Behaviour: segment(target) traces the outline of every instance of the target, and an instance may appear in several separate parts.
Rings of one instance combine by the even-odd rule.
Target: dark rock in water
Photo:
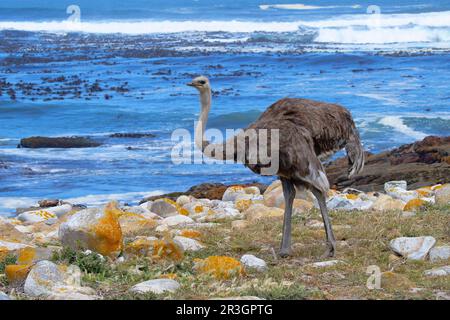
[[[0,160],[0,169],[7,169],[8,167],[6,163]]]
[[[46,199],[38,201],[39,206],[42,208],[54,207],[60,205],[61,203],[61,201],[57,199]]]
[[[396,180],[406,180],[408,183],[408,189],[414,189],[440,183],[446,183],[450,181],[450,137],[444,137],[428,136],[421,141],[401,146],[392,150],[376,154],[366,154],[366,160],[364,169],[361,173],[349,179],[347,178],[348,166],[347,158],[340,158],[332,162],[326,166],[326,171],[331,186],[338,189],[343,189],[350,186],[363,191],[378,191],[383,190],[385,182]]]
[[[212,200],[216,199],[221,200],[223,195],[225,191],[230,185],[226,185],[221,183],[203,183],[192,187],[185,192],[175,192],[162,195],[147,197],[140,201],[140,204],[144,203],[148,201],[153,201],[162,198],[168,198],[174,200],[176,200],[179,196],[184,195],[192,196],[198,199],[202,198],[206,198]],[[248,184],[234,184],[234,186],[238,186],[237,185],[245,187],[255,186],[259,188],[262,194],[266,190],[268,186],[260,183],[252,183]]]
[[[108,136],[111,138],[148,138],[146,137],[153,138],[157,136],[151,133],[115,133]]]
[[[85,137],[56,137],[52,138],[48,137],[38,137],[32,137],[21,139],[20,143],[17,147],[30,148],[82,148],[97,147],[101,145],[100,143]]]

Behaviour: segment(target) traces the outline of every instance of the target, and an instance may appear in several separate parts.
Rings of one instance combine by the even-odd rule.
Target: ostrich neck
[[[200,93],[201,112],[195,131],[195,136],[194,138],[196,146],[203,152],[205,147],[210,143],[204,140],[204,134],[206,126],[211,105],[211,91],[207,90]]]

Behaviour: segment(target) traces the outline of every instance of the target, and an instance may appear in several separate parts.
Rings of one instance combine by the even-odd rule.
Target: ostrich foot
[[[335,244],[331,243],[328,243],[327,246],[327,248],[323,254],[322,254],[321,258],[330,258],[335,256]]]
[[[292,255],[292,252],[290,248],[286,249],[281,249],[279,252],[279,257],[283,258],[287,258]]]

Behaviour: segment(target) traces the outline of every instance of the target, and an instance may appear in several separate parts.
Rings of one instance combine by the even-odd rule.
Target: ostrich
[[[348,173],[350,177],[362,170],[364,165],[364,153],[360,141],[359,135],[349,111],[341,106],[304,99],[284,98],[274,103],[253,123],[244,130],[242,134],[251,129],[258,131],[262,129],[279,129],[278,168],[276,174],[281,181],[285,202],[284,219],[281,246],[279,254],[282,258],[291,255],[291,218],[294,198],[297,190],[309,189],[317,199],[325,227],[327,247],[323,257],[333,257],[336,249],[336,243],[326,205],[326,198],[329,187],[329,183],[322,165],[320,161],[345,147],[349,163],[349,169]],[[195,144],[206,156],[221,160],[232,160],[240,162],[257,174],[261,174],[262,164],[258,163],[252,164],[248,162],[248,152],[243,159],[238,159],[237,148],[233,148],[233,153],[225,153],[226,149],[236,145],[239,134],[221,143],[213,144],[203,138],[211,105],[211,89],[209,79],[200,75],[187,84],[197,89],[200,95],[201,111],[199,119],[195,129]],[[217,152],[204,152],[207,148]]]

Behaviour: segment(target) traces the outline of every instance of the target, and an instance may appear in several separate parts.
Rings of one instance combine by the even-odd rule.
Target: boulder
[[[445,205],[450,203],[450,184],[447,184],[436,190],[435,195],[435,203],[441,205]]]
[[[155,213],[162,217],[166,217],[173,216],[179,214],[178,209],[176,203],[169,199],[163,198],[164,199],[160,199],[156,200],[151,204],[150,211]]]
[[[63,245],[76,249],[82,248],[91,250],[99,253],[105,256],[117,256],[120,252],[122,248],[122,232],[119,221],[118,216],[123,212],[117,208],[117,203],[111,202],[103,208],[91,208],[79,211],[68,218],[66,222],[60,225],[59,232],[59,237]]]
[[[16,217],[21,221],[28,223],[36,223],[44,221],[51,219],[59,218],[68,213],[72,210],[72,206],[69,204],[62,204],[64,205],[55,206],[39,210],[29,211],[23,212]]]
[[[130,292],[140,294],[151,293],[158,294],[162,294],[168,292],[174,292],[180,288],[180,284],[176,281],[171,279],[166,279],[155,279],[142,282],[133,286],[130,290]]]
[[[241,257],[240,261],[244,266],[246,268],[255,270],[261,272],[263,272],[267,270],[267,265],[265,261],[253,255],[249,254],[246,254]]]
[[[85,137],[45,137],[35,136],[37,137],[32,137],[21,139],[19,147],[26,148],[82,148],[97,147],[101,145],[100,143]]]
[[[93,299],[95,292],[90,288],[74,285],[73,281],[72,274],[67,273],[67,268],[64,266],[59,266],[49,261],[40,261],[31,270],[26,279],[24,287],[24,293],[32,297],[51,299]]]
[[[245,191],[244,187],[240,186],[231,186],[226,189],[222,197],[222,201],[229,201],[234,202],[236,199],[238,197],[246,194]]]
[[[392,250],[398,254],[411,260],[424,260],[427,256],[429,252],[436,242],[435,238],[428,236],[423,236],[421,237],[402,237],[391,240],[389,245]]]
[[[284,210],[274,207],[268,207],[263,204],[254,204],[248,208],[244,213],[245,218],[250,221],[256,221],[260,219],[271,218],[279,218],[284,216]]]
[[[445,260],[450,259],[450,246],[448,245],[446,246],[439,246],[432,248],[429,252],[429,257],[432,262],[438,261],[441,260]]]

